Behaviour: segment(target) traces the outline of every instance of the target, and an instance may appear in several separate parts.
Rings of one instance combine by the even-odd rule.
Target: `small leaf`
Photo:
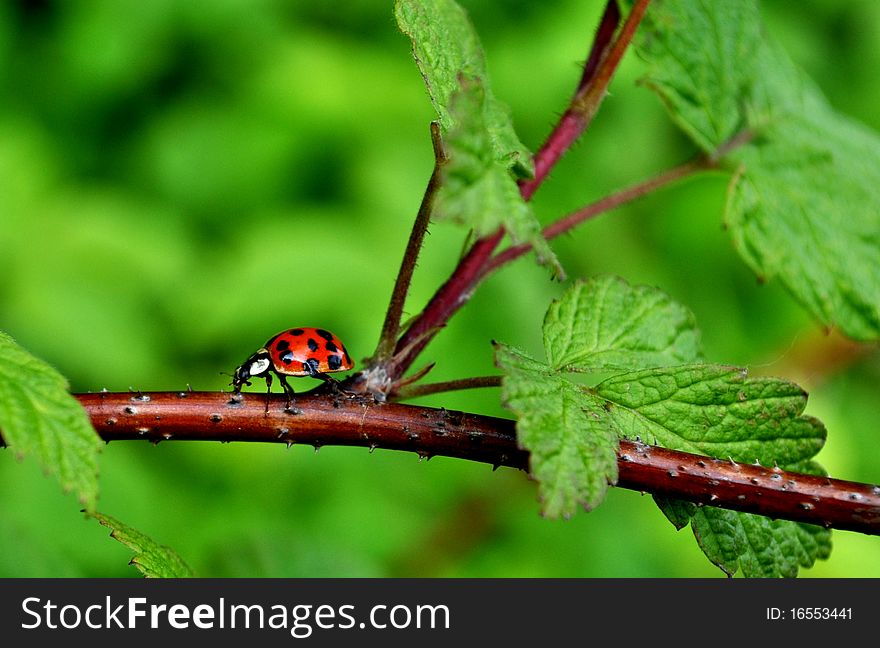
[[[530,177],[533,173],[530,153],[516,135],[508,109],[494,97],[489,87],[486,61],[479,39],[465,11],[454,0],[396,0],[395,13],[399,28],[412,42],[413,54],[422,74],[434,107],[440,118],[441,131],[448,132],[462,115],[453,116],[450,109],[454,95],[459,92],[461,79],[472,80],[484,88],[485,98],[480,107],[480,121],[484,126],[494,159],[504,162],[504,168],[514,168],[518,175]]]
[[[645,286],[632,287],[619,277],[601,276],[574,284],[562,298],[552,303],[544,319],[544,344],[550,364],[555,368],[586,372],[619,369],[623,370],[681,364],[701,360],[699,335],[693,314],[660,290]]]
[[[195,576],[189,566],[179,557],[175,551],[166,546],[161,545],[142,533],[122,523],[111,516],[96,512],[90,515],[103,525],[111,529],[111,536],[133,551],[134,555],[130,563],[143,573],[146,578],[190,578]]]
[[[727,155],[724,163],[734,171],[724,217],[738,253],[762,280],[778,277],[789,290],[822,324],[839,327],[854,340],[880,339],[880,135],[832,109],[820,91],[763,31],[754,0],[717,0],[710,2],[659,0],[652,4],[642,34],[641,51],[649,63],[645,83],[659,94],[677,125],[705,152],[713,153],[732,137],[750,135],[750,140]]]
[[[693,531],[699,545],[710,560],[731,577],[741,568],[743,575],[750,578],[793,578],[797,576],[799,567],[809,568],[819,559],[826,559],[830,552],[830,531],[818,527],[785,520],[772,520],[762,516],[711,507],[704,507],[696,510],[691,521]]]
[[[492,150],[482,108],[485,98],[482,84],[477,80],[463,81],[461,90],[452,97],[451,112],[456,118],[444,142],[448,160],[441,168],[442,182],[436,197],[434,219],[450,219],[473,229],[479,237],[492,234],[503,226],[515,244],[527,242],[533,246],[539,262],[550,265],[555,275],[562,276],[562,270],[541,231],[540,226],[529,204],[523,200],[517,185],[504,163],[495,157]]]
[[[98,494],[98,455],[104,445],[93,428],[87,415],[77,400],[67,392],[67,380],[48,364],[34,357],[22,348],[7,334],[0,332],[0,431],[6,444],[19,456],[34,455],[47,473],[56,476],[65,491],[74,490],[82,504],[90,511],[94,511]]]
[[[607,379],[596,386],[596,393],[609,401],[608,412],[621,438],[638,438],[647,443],[681,451],[750,463],[757,461],[764,465],[785,464],[811,458],[824,445],[826,431],[820,420],[802,415],[808,396],[798,385],[781,379],[761,377],[749,378],[745,369],[707,364],[651,369],[620,374]]]
[[[504,372],[502,402],[517,415],[517,436],[520,446],[530,451],[530,473],[539,483],[539,491],[544,515],[551,518],[572,516],[579,505],[590,511],[601,503],[609,485],[617,481],[617,440],[602,409],[601,401],[559,375],[546,365],[530,358],[512,347],[496,344],[495,351],[496,363]]]
[[[697,508],[695,504],[691,502],[654,495],[653,499],[661,511],[674,526],[678,530],[680,530],[689,524],[692,516],[696,512]]]
[[[477,35],[464,10],[452,0],[397,0],[395,13],[400,28],[411,40],[415,59],[420,69],[439,119],[447,160],[442,169],[441,186],[435,201],[434,218],[454,220],[484,237],[503,227],[515,244],[528,243],[533,246],[539,263],[548,265],[555,277],[563,278],[563,271],[542,233],[540,225],[529,206],[521,196],[515,178],[531,177],[533,173],[532,155],[516,135],[508,108],[495,98],[491,90],[484,54]]]

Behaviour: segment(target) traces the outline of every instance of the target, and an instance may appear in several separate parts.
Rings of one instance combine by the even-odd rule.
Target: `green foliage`
[[[433,217],[437,220],[450,219],[471,228],[480,236],[490,235],[503,226],[515,243],[529,242],[533,245],[540,263],[550,265],[555,275],[562,276],[562,269],[542,234],[540,226],[530,206],[522,199],[511,170],[521,176],[531,176],[531,156],[516,134],[507,108],[494,97],[490,88],[484,55],[477,35],[463,9],[451,0],[399,0],[396,5],[396,16],[401,30],[411,38],[414,54],[439,117],[447,160],[441,171],[442,183],[437,195]]]
[[[880,338],[880,172],[880,136],[831,108],[818,88],[792,63],[787,54],[762,31],[755,1],[734,0],[698,3],[680,0],[661,0],[652,5],[642,42],[649,69],[645,82],[660,95],[675,122],[709,155],[734,137],[749,137],[749,142],[724,158],[734,172],[724,218],[740,255],[761,278],[779,277],[792,294],[823,324],[839,326],[847,335],[863,341]]]
[[[169,547],[159,544],[146,535],[108,515],[98,512],[90,514],[103,525],[111,529],[111,537],[135,552],[130,562],[147,578],[192,578],[194,574],[189,566]]]
[[[504,404],[517,415],[517,437],[519,445],[530,452],[530,473],[538,482],[543,515],[551,518],[572,516],[579,504],[590,511],[603,501],[609,484],[617,481],[617,441],[609,420],[602,408],[602,401],[565,378],[561,373],[513,348],[498,344],[496,348],[496,362],[504,374],[502,397]]]
[[[656,368],[618,374],[596,385],[596,393],[609,402],[608,412],[619,435],[624,438],[638,438],[647,443],[687,452],[751,463],[758,461],[763,465],[786,464],[810,458],[818,452],[824,444],[826,432],[821,422],[812,417],[801,415],[807,403],[807,393],[796,384],[776,378],[748,377],[745,369],[709,364]]]
[[[691,503],[661,498],[654,498],[659,507],[678,530],[690,524],[697,542],[710,561],[731,577],[739,571],[746,577],[792,578],[797,576],[799,567],[811,568],[817,559],[828,559],[831,551],[831,531],[818,526],[783,520],[773,520],[757,515],[709,507],[698,507]],[[804,461],[786,466],[787,470],[824,476],[825,472],[816,462]]]
[[[700,360],[699,335],[692,313],[659,290],[645,286],[630,287],[623,279],[613,276],[600,276],[586,280],[579,280],[558,300],[551,304],[544,319],[544,342],[549,364],[557,370],[588,372],[633,369],[679,364]]]
[[[485,135],[487,148],[497,160],[505,162],[505,166],[529,177],[532,173],[531,154],[516,134],[507,107],[495,98],[489,86],[487,67],[481,43],[464,9],[452,0],[398,0],[394,6],[399,28],[411,39],[414,57],[419,66],[433,104],[439,116],[442,132],[448,132],[460,121],[474,120],[470,128],[481,131],[476,137]],[[469,99],[466,110],[453,111],[456,94],[467,91],[472,85],[481,87],[478,104]]]
[[[703,506],[694,513],[691,522],[695,538],[707,557],[731,577],[740,569],[745,577],[778,578],[793,578],[797,576],[799,567],[810,568],[817,559],[826,559],[831,554],[830,531],[814,526],[783,520],[772,520],[762,516]]]
[[[321,3],[148,3],[122,0],[86,3],[3,4],[0,13],[0,177],[0,327],[68,377],[73,390],[229,389],[227,372],[271,333],[291,325],[319,323],[339,333],[357,358],[372,349],[406,233],[432,167],[426,124],[435,117],[385,3],[351,2],[344,11]],[[720,574],[693,543],[683,545],[661,516],[645,515],[648,499],[621,488],[609,493],[609,505],[556,525],[530,514],[536,487],[518,472],[440,458],[418,463],[412,454],[349,448],[278,447],[272,444],[110,443],[101,455],[101,509],[121,511],[175,547],[206,576],[712,577]],[[707,175],[621,208],[554,242],[555,251],[573,277],[609,272],[663,288],[698,313],[708,356],[810,381],[810,409],[835,431],[820,457],[836,477],[876,482],[880,453],[862,451],[876,442],[878,368],[876,355],[818,370],[813,361],[840,357],[774,281],[759,287],[730,251],[716,224],[723,187],[718,177]],[[513,107],[518,135],[533,146],[541,142],[569,95],[602,4],[568,0],[555,4],[468,3],[490,61],[493,91]],[[658,110],[653,96],[632,86],[640,61],[628,55],[588,136],[555,169],[532,207],[543,221],[680,161],[687,153]],[[13,448],[0,453],[0,544],[17,548],[0,556],[2,576],[129,576],[135,572],[109,553],[103,527],[83,520],[35,461],[16,462]],[[878,127],[880,49],[864,28],[880,19],[880,5],[872,0],[845,2],[762,2],[767,29],[816,80],[834,105]],[[492,336],[532,352],[546,307],[563,289],[523,262],[490,280],[426,352],[437,381],[494,372],[486,341]],[[811,577],[880,577],[880,546],[873,537],[835,533],[835,560],[815,564]],[[462,249],[457,231],[433,227],[413,284],[412,305],[425,303]],[[494,389],[425,398],[426,404],[505,416]]]
[[[648,63],[648,72],[643,82],[661,97],[675,123],[706,153],[712,153],[721,145],[747,127],[742,100],[753,90],[755,69],[743,62],[751,60],[761,41],[760,20],[756,4],[750,0],[721,0],[709,3],[697,3],[684,0],[660,0],[651,4],[639,32],[640,49]]]
[[[550,305],[544,320],[544,345],[548,363],[536,361],[519,350],[500,344],[496,344],[496,362],[505,374],[501,399],[507,407],[517,414],[517,429],[519,444],[530,451],[530,471],[538,482],[543,512],[547,517],[572,516],[578,504],[592,510],[603,500],[609,484],[617,480],[616,436],[603,399],[569,380],[566,373],[627,368],[649,361],[658,363],[693,360],[699,357],[697,332],[691,314],[660,291],[647,287],[631,287],[619,277],[598,277],[574,283],[561,298]]]
[[[709,364],[690,364],[625,371],[644,362],[679,362],[698,358],[697,333],[692,314],[656,289],[631,286],[617,277],[599,277],[588,282],[577,282],[549,307],[543,327],[547,365],[511,348],[496,343],[496,362],[504,374],[502,400],[516,414],[519,444],[530,451],[530,472],[538,482],[545,516],[570,516],[579,504],[590,510],[602,502],[609,483],[615,483],[617,439],[639,439],[650,444],[713,457],[773,465],[804,461],[816,454],[825,442],[825,428],[817,419],[803,415],[807,393],[792,382],[771,378],[748,378],[745,369]],[[739,564],[747,576],[794,576],[798,565],[811,566],[817,557],[827,557],[831,541],[803,530],[801,525],[741,516],[736,513],[698,510],[694,505],[658,498],[657,503],[677,529],[690,522],[701,548],[712,561],[731,575]],[[619,371],[591,388],[569,381],[565,374],[599,369]]]
[[[35,455],[45,472],[56,476],[65,491],[74,490],[82,504],[90,511],[94,510],[98,496],[97,457],[103,445],[78,401],[67,392],[67,380],[51,366],[27,352],[8,335],[0,331],[0,431],[5,442],[18,456]]]

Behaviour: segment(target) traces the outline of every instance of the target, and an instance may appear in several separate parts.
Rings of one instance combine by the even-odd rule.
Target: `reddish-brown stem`
[[[502,376],[484,376],[478,377],[466,378],[442,382],[411,385],[398,390],[397,395],[392,397],[392,400],[398,401],[428,395],[451,391],[490,387],[500,387],[502,382]]]
[[[711,153],[700,156],[642,182],[605,197],[574,212],[547,226],[542,232],[543,238],[550,240],[575,228],[587,220],[644,196],[668,185],[672,184],[697,172],[716,168],[720,160],[735,149],[748,143],[753,139],[754,133],[747,129],[736,134]],[[517,258],[532,249],[532,245],[526,243],[510,247],[497,254],[484,265],[481,278],[490,274],[503,265]]]
[[[425,346],[456,311],[467,302],[473,291],[481,269],[490,257],[504,236],[504,229],[499,229],[495,234],[477,240],[456,268],[451,276],[438,290],[420,315],[399,340],[395,350],[398,355],[388,373],[395,379],[401,377]]]
[[[550,240],[573,229],[587,220],[644,196],[699,171],[711,168],[715,164],[705,157],[701,157],[678,166],[642,182],[605,197],[576,211],[549,225],[542,232],[545,239]],[[532,249],[532,244],[526,243],[509,247],[496,255],[484,265],[481,277],[488,275],[501,266],[517,258]]]
[[[587,126],[587,116],[569,107],[538,152],[535,157],[535,177],[520,183],[521,193],[525,200],[529,200],[558,161],[570,147],[573,142]],[[617,0],[608,0],[584,68],[583,74],[574,94],[572,104],[582,91],[594,82],[598,71],[610,48],[620,20],[620,16]]]
[[[441,138],[439,122],[431,122],[431,136],[435,161],[434,168],[414,222],[393,290],[374,357],[377,362],[387,361],[391,356],[398,338],[403,310],[422,243],[429,224],[435,195],[440,183],[440,170],[446,159]]]
[[[285,411],[286,398],[282,395],[271,396],[269,413],[264,415],[264,395],[253,393],[234,401],[227,392],[161,392],[157,393],[101,393],[76,395],[105,441],[144,440],[156,443],[168,440],[255,441],[319,446],[338,445],[410,451],[427,458],[439,455],[522,469],[528,469],[528,454],[516,445],[514,421],[460,412],[392,403],[377,404],[370,399],[342,393],[296,395],[297,414]],[[619,487],[697,503],[880,536],[880,486],[781,471],[777,468],[738,464],[623,440],[618,453]]]
[[[613,41],[620,19],[619,0],[608,0],[595,35],[592,47],[586,61],[581,79],[576,90],[575,95],[593,82],[600,64],[605,57]]]
[[[618,66],[647,10],[650,0],[636,0],[621,29],[608,51],[607,55],[603,57],[594,77],[577,93],[572,103],[572,107],[587,116],[588,123],[595,114],[605,95],[609,84]]]
[[[529,200],[561,156],[584,131],[597,111],[612,77],[642,18],[650,0],[637,0],[620,31],[609,47],[608,42],[620,17],[615,17],[614,10],[607,9],[597,32],[596,44],[592,48],[582,79],[571,105],[535,157],[535,168],[542,171],[532,179],[520,183],[520,192],[525,200]],[[504,236],[504,231],[501,227],[497,232],[478,240],[456,268],[449,280],[442,285],[416,320],[401,337],[395,349],[395,359],[388,372],[392,380],[399,379],[437,332],[461,306],[467,302],[484,274],[484,267]]]

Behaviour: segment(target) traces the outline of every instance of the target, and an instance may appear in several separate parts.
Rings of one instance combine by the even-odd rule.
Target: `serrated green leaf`
[[[691,520],[692,528],[698,543],[709,559],[731,577],[740,569],[744,576],[751,578],[760,577],[765,578],[776,577],[793,578],[797,576],[799,567],[809,568],[819,559],[826,559],[830,552],[830,531],[818,527],[785,520],[772,520],[762,516],[711,507],[703,507],[696,510]]]
[[[631,286],[620,277],[602,276],[575,283],[559,300],[552,303],[546,314],[543,327],[544,344],[550,365],[556,368],[582,372],[622,369],[637,369],[695,362],[701,359],[698,330],[692,313],[658,289],[646,286]]]
[[[652,369],[618,374],[596,385],[596,393],[610,403],[608,413],[620,437],[631,439],[638,438],[647,443],[677,450],[748,463],[759,461],[762,465],[786,464],[811,458],[823,446],[826,435],[825,427],[815,418],[802,415],[807,399],[807,393],[796,384],[776,378],[749,377],[744,369],[719,365],[704,364]]]
[[[746,119],[742,112],[742,98],[750,93],[754,82],[754,73],[749,62],[761,40],[760,23],[757,8],[750,0],[714,0],[708,3],[683,0],[656,0],[649,8],[639,32],[639,51],[648,63],[648,71],[642,82],[660,96],[676,124],[705,152],[711,153],[746,126]]]
[[[780,379],[748,376],[744,369],[708,364],[666,366],[618,373],[591,388],[571,382],[567,376],[583,367],[614,368],[613,362],[592,359],[612,351],[621,353],[616,366],[697,355],[697,332],[690,314],[656,290],[632,288],[618,278],[602,278],[573,285],[546,313],[544,343],[550,364],[534,360],[518,350],[496,343],[496,364],[503,370],[502,402],[517,415],[517,435],[520,446],[530,452],[530,473],[538,481],[546,515],[571,515],[580,503],[588,509],[601,502],[609,484],[617,481],[617,438],[637,439],[669,448],[748,463],[779,464],[793,470],[818,473],[823,469],[809,459],[824,445],[825,427],[816,419],[803,415],[807,394],[799,385]],[[705,507],[664,497],[654,497],[657,504],[677,529],[690,524],[699,544],[710,560],[731,576],[740,569],[745,576],[796,576],[799,566],[807,567],[830,553],[830,533],[818,527]]]
[[[533,172],[530,152],[516,135],[508,109],[494,97],[489,87],[486,61],[479,39],[465,11],[454,0],[396,0],[395,14],[400,30],[411,39],[414,57],[422,74],[432,102],[440,118],[441,131],[448,132],[456,121],[467,117],[461,114],[454,116],[450,111],[453,96],[459,92],[462,78],[477,83],[485,89],[485,101],[481,102],[479,120],[483,125],[495,159],[504,163],[505,168],[513,168],[519,175],[530,177]]]
[[[452,97],[451,112],[456,118],[444,142],[449,160],[441,167],[441,185],[435,199],[434,218],[453,220],[473,229],[479,237],[494,233],[500,227],[504,227],[515,244],[528,242],[532,245],[540,263],[549,264],[557,276],[563,272],[541,231],[540,226],[529,204],[522,198],[518,186],[505,165],[494,156],[489,140],[482,105],[486,100],[481,82],[474,80],[462,83],[461,90]]]
[[[796,297],[823,325],[837,325],[850,337],[860,340],[880,339],[880,156],[880,139],[877,134],[818,103],[819,95],[799,102],[802,107],[784,115],[775,115],[752,144],[734,152],[729,158],[742,169],[732,181],[725,210],[725,220],[739,254],[758,276],[769,279],[777,276]],[[781,66],[785,60],[781,53],[774,58]]]
[[[569,517],[581,506],[590,511],[601,503],[609,485],[617,481],[617,440],[602,409],[601,401],[560,376],[545,365],[512,348],[496,343],[496,363],[504,372],[502,398],[503,404],[517,414],[517,442],[530,452],[530,473],[538,481],[543,514],[550,518]]]
[[[415,57],[438,115],[447,160],[441,171],[441,185],[435,200],[433,218],[452,220],[474,230],[481,236],[491,234],[503,226],[515,244],[528,243],[534,248],[538,262],[549,266],[555,277],[562,278],[563,271],[542,233],[540,225],[528,204],[522,198],[514,177],[531,177],[533,173],[531,154],[515,133],[509,111],[491,92],[485,58],[478,38],[464,10],[452,0],[397,0],[395,12],[399,27],[411,40]]]
[[[98,494],[98,455],[103,445],[81,405],[69,392],[66,379],[52,367],[28,353],[7,334],[0,332],[0,432],[6,444],[19,456],[34,455],[46,472],[57,477],[65,491],[73,490],[87,510],[94,510]]]
[[[650,66],[645,82],[660,95],[675,122],[705,151],[710,153],[738,134],[751,133],[751,140],[728,155],[725,162],[735,170],[724,217],[739,254],[762,279],[779,278],[789,290],[822,324],[839,326],[848,336],[865,341],[880,338],[880,136],[831,108],[820,91],[761,29],[756,3],[749,0],[718,0],[711,2],[660,0],[652,4],[642,31],[642,51]]]
[[[111,529],[111,536],[133,551],[134,555],[130,563],[143,573],[146,578],[190,578],[195,576],[192,570],[179,556],[173,549],[159,544],[146,535],[108,515],[96,512],[90,515],[103,525]]]

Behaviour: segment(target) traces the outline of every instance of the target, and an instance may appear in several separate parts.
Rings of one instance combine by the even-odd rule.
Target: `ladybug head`
[[[268,351],[261,349],[250,357],[234,371],[232,383],[235,393],[239,393],[243,385],[251,385],[249,378],[265,375],[271,366],[271,360]]]

